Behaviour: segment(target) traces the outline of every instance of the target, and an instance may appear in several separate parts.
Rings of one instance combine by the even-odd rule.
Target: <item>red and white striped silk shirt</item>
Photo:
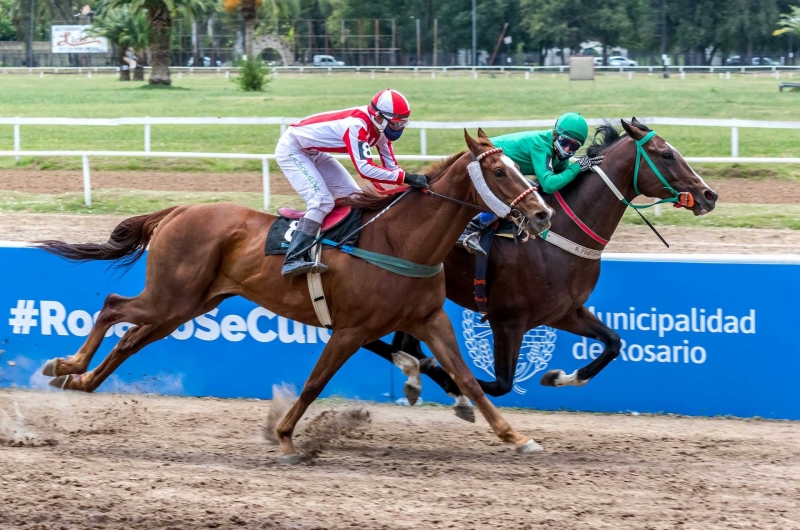
[[[301,148],[311,151],[342,153],[348,153],[359,174],[364,178],[372,181],[396,184],[402,184],[406,173],[397,165],[391,142],[377,130],[370,118],[366,105],[342,110],[316,114],[291,124],[293,135]],[[382,166],[375,164],[372,159],[371,147],[377,147]]]

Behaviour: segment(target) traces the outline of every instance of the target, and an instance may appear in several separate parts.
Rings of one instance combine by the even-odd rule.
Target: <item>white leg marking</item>
[[[578,377],[577,370],[568,375],[562,370],[559,370],[558,376],[554,379],[554,386],[560,387],[561,386],[584,386],[589,380],[580,380]]]
[[[421,390],[420,366],[418,360],[406,352],[400,351],[392,354],[392,361],[408,378],[407,384],[417,389]]]
[[[469,399],[466,396],[462,395],[460,396],[456,396],[454,406],[457,407],[471,407],[473,406]]]

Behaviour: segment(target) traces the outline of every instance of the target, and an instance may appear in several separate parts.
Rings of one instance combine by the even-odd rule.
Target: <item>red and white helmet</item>
[[[388,88],[379,92],[373,97],[368,109],[370,115],[377,128],[382,131],[388,123],[393,130],[401,130],[406,127],[411,111],[410,105],[408,101],[400,92]],[[380,113],[384,118],[383,123],[379,124],[375,120]]]

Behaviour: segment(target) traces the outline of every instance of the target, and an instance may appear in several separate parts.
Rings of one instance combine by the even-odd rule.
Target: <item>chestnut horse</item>
[[[40,248],[74,261],[121,260],[128,265],[143,255],[148,244],[145,290],[133,298],[109,294],[85,344],[74,356],[50,360],[45,366],[44,374],[57,377],[52,384],[69,390],[94,391],[125,360],[149,344],[167,336],[185,322],[211,310],[227,297],[242,296],[284,317],[315,326],[320,325],[312,305],[305,277],[288,278],[281,276],[282,256],[264,256],[264,238],[277,217],[232,204],[219,203],[173,207],[153,214],[131,218],[117,226],[107,243],[73,245],[58,241],[39,242]],[[362,345],[395,331],[406,331],[423,340],[469,398],[474,401],[497,436],[523,453],[541,449],[531,438],[515,431],[486,398],[460,355],[452,325],[442,308],[445,300],[444,272],[425,278],[403,277],[330,248],[322,255],[330,270],[321,276],[333,322],[331,335],[297,400],[275,429],[286,461],[296,461],[292,437],[297,422],[335,374]],[[431,191],[450,200],[446,201],[418,192],[409,194],[361,232],[358,248],[432,266],[440,265],[475,212],[492,204],[508,209],[536,234],[548,227],[553,212],[509,159],[480,131],[477,141],[464,132],[468,150],[430,168]],[[109,327],[122,321],[133,324],[106,358],[94,370],[85,372]],[[350,204],[374,210],[364,215],[365,221],[394,199],[364,193],[350,200]]]
[[[550,370],[540,380],[544,386],[582,386],[604,369],[620,352],[620,337],[583,306],[596,286],[600,273],[600,260],[578,256],[539,238],[521,244],[496,236],[490,252],[487,279],[489,290],[487,314],[494,340],[494,373],[497,381],[478,381],[483,391],[492,396],[503,396],[512,389],[522,341],[527,330],[544,325],[602,341],[605,346],[604,352],[587,365],[570,374],[560,370]],[[627,201],[631,201],[640,193],[650,197],[667,198],[683,194],[685,201],[677,204],[690,209],[696,215],[703,215],[714,209],[718,196],[686,162],[675,148],[633,118],[632,122],[620,121],[627,135],[622,135],[611,125],[600,127],[594,144],[588,148],[589,156],[606,155],[600,169]],[[627,207],[597,173],[586,171],[561,191],[561,198],[549,194],[544,198],[557,212],[551,231],[588,249],[600,252],[604,246],[600,241],[610,239]],[[423,353],[414,337],[398,333],[391,346],[379,340],[364,347],[395,363],[413,375],[403,388],[410,401],[415,401],[420,392],[419,377],[420,370],[450,394],[457,396],[463,395],[446,372]],[[447,297],[463,307],[478,311],[473,295],[474,259],[461,247],[452,249],[445,261]],[[462,397],[456,400],[456,415],[474,422],[474,412]],[[423,361],[417,366],[409,366],[407,356],[391,355],[400,349]],[[638,161],[643,149],[662,175],[663,182],[645,160]],[[580,227],[583,223],[596,238]]]

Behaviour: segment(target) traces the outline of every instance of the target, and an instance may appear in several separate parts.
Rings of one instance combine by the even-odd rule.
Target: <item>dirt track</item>
[[[313,466],[282,466],[276,462],[277,451],[261,439],[260,430],[269,407],[269,402],[101,394],[93,395],[2,391],[0,407],[11,412],[14,398],[39,438],[56,438],[58,446],[0,447],[0,528],[151,528],[396,529],[445,528],[468,529],[596,528],[633,529],[800,528],[800,428],[796,423],[713,419],[505,411],[507,420],[545,445],[545,452],[521,458],[495,440],[482,418],[475,424],[462,423],[445,407],[404,408],[366,403],[373,419],[364,436],[334,443]],[[310,416],[331,405],[316,405],[310,411]],[[301,442],[305,421],[298,430]]]

